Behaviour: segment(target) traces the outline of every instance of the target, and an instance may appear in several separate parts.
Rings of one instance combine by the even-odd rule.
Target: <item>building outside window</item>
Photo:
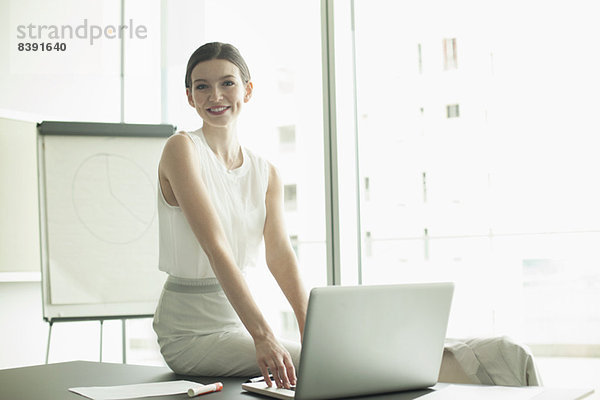
[[[445,38],[447,39],[443,39],[444,61],[444,70],[448,70],[457,69],[457,59],[456,38],[449,38],[451,39]]]

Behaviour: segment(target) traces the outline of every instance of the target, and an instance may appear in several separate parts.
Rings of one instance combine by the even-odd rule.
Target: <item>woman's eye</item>
[[[200,84],[196,86],[197,91],[198,90],[201,90],[206,88],[209,87],[205,84]]]
[[[233,86],[235,83],[232,81],[226,81],[222,83],[224,84],[222,85],[227,86]]]

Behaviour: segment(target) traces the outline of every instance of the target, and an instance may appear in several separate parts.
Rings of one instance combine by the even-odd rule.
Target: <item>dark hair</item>
[[[204,44],[200,47],[191,55],[187,65],[185,80],[185,84],[186,88],[190,88],[192,83],[191,80],[191,74],[193,69],[198,63],[215,59],[226,60],[234,64],[239,68],[242,80],[246,83],[251,80],[249,70],[247,65],[237,48],[230,44],[214,42]]]

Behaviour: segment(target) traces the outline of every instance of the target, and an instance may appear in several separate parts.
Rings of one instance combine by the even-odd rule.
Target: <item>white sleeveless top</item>
[[[207,143],[201,129],[194,132],[187,133],[192,139],[198,152],[199,162],[203,180],[213,205],[216,210],[238,266],[243,272],[247,266],[255,265],[263,235],[266,212],[265,200],[269,176],[268,162],[242,147],[243,163],[238,169],[227,170],[223,163],[218,159]],[[165,199],[159,181],[158,188],[159,246],[159,269],[175,277],[190,279],[216,278],[207,256],[200,245],[182,211],[179,207],[169,205]]]

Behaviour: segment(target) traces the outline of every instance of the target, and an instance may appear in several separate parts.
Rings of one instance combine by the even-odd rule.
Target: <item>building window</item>
[[[277,69],[277,76],[276,76],[278,92],[282,95],[289,95],[294,93],[295,87],[295,82],[296,78],[294,72],[288,68],[282,67]]]
[[[297,211],[297,188],[296,184],[290,184],[288,185],[284,185],[284,203],[286,211]]]
[[[422,47],[420,43],[418,45],[418,69],[420,74],[424,73],[423,72],[422,57]]]
[[[460,114],[459,113],[459,105],[457,104],[446,105],[447,117],[448,118],[458,118]]]
[[[280,151],[286,151],[290,152],[296,150],[296,129],[295,125],[287,125],[278,127],[279,143]]]
[[[443,40],[444,64],[444,70],[448,70],[457,69],[457,59],[456,42],[456,38],[447,38]]]
[[[299,259],[298,244],[299,246],[299,239],[298,235],[291,235],[289,236],[291,245],[295,253],[297,258]]]

